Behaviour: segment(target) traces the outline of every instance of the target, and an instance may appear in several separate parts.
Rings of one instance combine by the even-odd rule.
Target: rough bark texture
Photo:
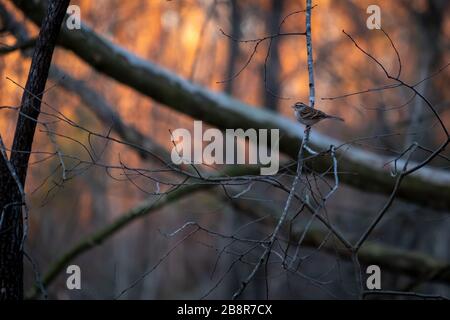
[[[50,1],[46,17],[43,21],[35,49],[24,93],[22,97],[19,117],[17,123],[10,160],[20,183],[23,187],[25,182],[30,154],[36,126],[36,120],[39,116],[41,101],[46,83],[53,52],[62,22],[69,4],[70,0],[56,0]],[[0,300],[17,300],[23,298],[23,256],[22,247],[23,235],[22,198],[16,181],[7,165],[7,159],[1,156],[0,165],[0,204],[3,219],[0,229]]]
[[[20,205],[15,204],[18,193],[18,188],[14,181],[8,168],[4,157],[0,155],[0,203],[2,222],[0,228],[0,300],[13,299],[17,300],[23,298],[23,275],[22,254],[20,247],[22,236],[22,217]]]
[[[280,129],[280,151],[295,158],[304,129],[297,123],[270,111],[251,107],[224,94],[214,92],[183,79],[171,72],[136,56],[120,47],[113,44],[83,25],[80,31],[61,30],[61,45],[70,50],[98,71],[103,73],[155,100],[176,110],[220,128],[256,128]],[[390,194],[395,181],[391,176],[393,161],[386,165],[392,158],[379,155],[356,148],[347,149],[343,148],[338,150],[339,162],[339,172],[346,172],[340,176],[340,181],[362,190]],[[450,174],[446,171],[424,167],[404,179],[397,193],[399,198],[433,208],[449,210],[450,206]],[[44,11],[38,1],[10,0],[38,25],[41,20]],[[320,150],[328,149],[331,145],[340,146],[342,142],[313,131],[309,143],[313,149]],[[328,170],[330,163],[327,157],[314,158],[313,168],[319,170]],[[415,164],[410,162],[411,167]]]

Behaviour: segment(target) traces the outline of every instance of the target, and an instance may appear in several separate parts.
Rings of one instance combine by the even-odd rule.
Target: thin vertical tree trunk
[[[280,75],[281,71],[280,58],[280,41],[279,37],[276,37],[271,40],[270,51],[266,66],[263,66],[263,72],[267,73],[262,77],[266,80],[263,84],[263,89],[264,105],[269,109],[275,111],[279,110],[280,82]],[[270,34],[274,34],[278,32],[278,29],[282,19],[284,4],[284,0],[272,0],[271,5],[271,10],[268,14],[267,25]]]
[[[19,117],[17,122],[10,159],[6,159],[6,152],[0,158],[0,202],[1,214],[0,219],[1,223],[0,228],[0,300],[18,300],[23,298],[23,216],[22,212],[23,198],[19,186],[24,186],[26,178],[29,159],[42,98],[56,41],[69,4],[70,0],[51,0],[48,7],[47,14],[42,24],[34,52],[26,86],[22,98]],[[7,166],[9,161],[11,165]]]
[[[424,11],[417,11],[408,7],[411,16],[417,29],[412,42],[416,45],[417,56],[418,76],[417,81],[423,79],[434,72],[441,65],[444,42],[443,40],[444,36],[443,29],[445,9],[449,6],[445,1],[439,0],[429,0]],[[427,120],[423,117],[426,110],[426,107],[422,99],[415,99],[412,108],[408,130],[409,133],[417,132],[433,126],[431,120]],[[417,86],[417,90],[429,98],[432,102],[444,100],[433,79],[426,81]],[[428,144],[433,144],[435,135],[429,134],[420,138],[419,143]],[[406,135],[404,145],[406,147],[410,146],[417,137],[414,135]]]
[[[235,75],[237,62],[239,57],[239,43],[230,39],[229,42],[229,51],[228,55],[227,68],[226,79],[230,80],[226,82],[224,91],[229,94],[233,94],[234,81],[233,76]],[[231,12],[231,19],[232,31],[231,35],[233,39],[240,39],[241,35],[241,24],[242,20],[240,4],[239,5],[238,0],[230,0]]]

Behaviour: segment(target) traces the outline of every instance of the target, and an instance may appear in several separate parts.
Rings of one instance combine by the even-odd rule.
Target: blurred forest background
[[[309,100],[305,37],[289,36],[273,38],[268,56],[268,41],[262,42],[248,65],[235,77],[251,56],[255,44],[234,42],[220,31],[239,39],[255,39],[276,33],[283,18],[294,11],[305,9],[304,0],[176,0],[172,1],[148,0],[78,0],[70,3],[80,5],[82,22],[98,34],[127,50],[186,79],[215,91],[224,92],[256,108],[267,108],[293,120],[292,103]],[[407,88],[379,91],[333,100],[321,99],[386,85],[386,77],[379,67],[359,51],[342,31],[346,31],[390,70],[398,68],[398,60],[383,32],[366,28],[367,7],[372,4],[380,5],[383,28],[393,40],[402,60],[402,79],[410,83],[416,83],[446,65],[450,60],[450,2],[445,0],[318,0],[313,2],[312,27],[317,106],[328,113],[345,118],[345,124],[324,121],[312,129],[342,141],[377,136],[354,144],[360,148],[391,157],[414,140],[434,150],[444,138],[435,120],[421,99],[412,99]],[[127,299],[169,299],[230,298],[251,269],[245,262],[233,263],[235,255],[221,252],[231,240],[202,231],[179,243],[186,233],[167,236],[191,220],[207,229],[227,236],[242,228],[239,234],[242,238],[261,239],[272,230],[273,224],[255,223],[245,226],[256,218],[208,190],[188,195],[135,221],[101,244],[71,261],[82,269],[82,290],[67,290],[63,271],[47,289],[51,299],[96,299],[116,297],[137,280],[137,284],[120,297]],[[58,159],[54,157],[46,161],[43,155],[33,153],[27,184],[30,207],[30,229],[27,247],[43,275],[53,262],[84,237],[107,225],[150,196],[156,184],[142,176],[132,181],[100,166],[80,166],[63,182]],[[193,127],[193,118],[167,107],[96,71],[70,51],[58,47],[53,57],[54,70],[47,84],[46,103],[85,128],[107,135],[111,126],[92,110],[88,100],[100,99],[117,113],[124,122],[169,151],[172,145],[169,130]],[[350,261],[338,253],[320,250],[313,246],[304,246],[302,254],[313,254],[302,263],[300,275],[284,270],[280,264],[273,264],[267,274],[262,270],[249,285],[242,298],[265,299],[267,282],[270,298],[313,299],[353,298],[355,271]],[[429,256],[448,267],[450,260],[450,207],[435,208],[396,198],[395,203],[370,237],[371,242]],[[343,233],[350,237],[358,237],[387,200],[388,194],[372,192],[342,183],[328,203],[326,213]],[[89,141],[87,133],[63,123],[56,123],[52,129],[72,138],[55,137],[64,154],[87,158],[85,150],[75,140],[87,145],[91,142],[101,153],[101,162],[137,168],[150,168],[153,163],[128,146],[96,139]],[[0,105],[18,106],[23,90],[6,77],[24,86],[30,64],[30,48],[1,54],[0,63]],[[382,288],[386,290],[415,291],[449,296],[450,280],[438,281],[387,271],[382,268]],[[436,76],[416,87],[433,103],[446,125],[450,119],[450,69],[444,69]],[[286,195],[264,185],[256,185],[248,200],[252,207],[263,201],[282,209]],[[1,9],[23,26],[30,37],[37,36],[38,29],[10,1],[0,0]],[[17,113],[2,109],[0,113],[0,132],[6,144],[10,146]],[[306,15],[300,13],[287,19],[282,29],[286,32],[304,32]],[[47,133],[37,130],[32,150],[53,151]],[[1,44],[13,46],[18,38],[7,31],[1,34]],[[32,288],[34,281],[33,267],[26,261],[26,288]],[[448,171],[448,157],[434,160],[431,166]],[[97,94],[83,99],[78,92],[84,87]],[[239,252],[244,246],[234,242],[227,250]],[[63,73],[76,82],[73,88],[65,84]],[[309,222],[306,215],[298,224]],[[289,179],[280,177],[288,185]]]

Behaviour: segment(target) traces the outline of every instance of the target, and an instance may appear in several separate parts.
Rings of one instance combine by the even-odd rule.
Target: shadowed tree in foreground
[[[24,228],[22,207],[26,207],[24,189],[29,159],[42,99],[54,49],[59,32],[70,1],[66,0],[54,0],[49,3],[48,10],[43,22],[35,48],[26,86],[23,94],[10,159],[8,159],[4,149],[0,158],[0,205],[1,210],[0,237],[0,300],[14,300],[23,298],[23,246],[26,235],[26,213],[25,217],[25,228]]]

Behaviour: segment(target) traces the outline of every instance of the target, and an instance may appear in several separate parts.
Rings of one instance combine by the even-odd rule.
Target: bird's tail
[[[327,119],[328,118],[338,120],[344,122],[346,121],[343,119],[343,118],[335,116],[328,115]]]

